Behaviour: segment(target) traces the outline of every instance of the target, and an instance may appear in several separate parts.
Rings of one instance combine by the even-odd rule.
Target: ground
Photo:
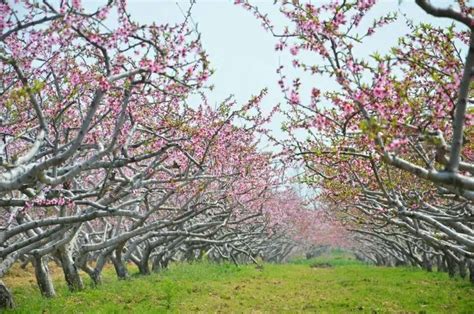
[[[466,280],[459,278],[450,279],[445,273],[430,273],[414,268],[401,267],[393,268],[364,265],[344,255],[332,255],[314,259],[279,265],[267,264],[261,269],[251,265],[237,267],[230,264],[217,265],[204,262],[172,265],[169,270],[148,276],[132,276],[130,280],[117,281],[111,268],[105,271],[104,284],[97,288],[90,287],[78,293],[69,293],[62,281],[59,269],[54,269],[58,297],[50,300],[41,298],[30,271],[21,270],[17,266],[4,280],[13,290],[17,306],[16,313],[101,313],[218,312],[239,312],[254,313],[281,312],[288,313],[303,312],[336,313],[358,312],[365,313],[474,313],[474,287]]]

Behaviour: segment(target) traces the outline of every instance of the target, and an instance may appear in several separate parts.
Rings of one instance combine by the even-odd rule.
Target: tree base
[[[0,280],[0,309],[10,309],[14,308],[15,304],[14,305],[13,297],[10,291],[3,282],[3,281]]]

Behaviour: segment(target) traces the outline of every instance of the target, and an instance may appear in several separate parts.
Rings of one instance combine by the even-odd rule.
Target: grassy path
[[[352,312],[371,313],[474,313],[474,287],[464,280],[458,279],[449,279],[446,274],[426,272],[410,268],[389,268],[361,265],[351,261],[334,258],[330,260],[318,259],[310,263],[329,263],[334,267],[311,267],[309,262],[280,265],[266,265],[262,271],[252,266],[215,265],[204,263],[189,265],[175,265],[165,272],[145,277],[136,276],[126,281],[117,281],[110,269],[106,272],[103,286],[72,294],[68,292],[64,285],[58,283],[57,288],[59,296],[52,300],[45,300],[40,297],[32,278],[17,271],[5,280],[13,288],[18,306],[15,312],[24,313],[102,313],[215,312],[236,312],[255,313],[278,312],[293,313],[297,312],[342,313]]]

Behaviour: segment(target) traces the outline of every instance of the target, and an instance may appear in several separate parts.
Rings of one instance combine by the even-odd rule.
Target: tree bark
[[[112,260],[118,279],[122,280],[124,279],[128,279],[129,276],[127,268],[123,260],[122,255],[122,247],[124,246],[119,246],[115,251],[115,256],[112,256]]]
[[[466,278],[467,274],[467,263],[465,259],[461,259],[458,263],[459,274],[463,279]]]
[[[163,268],[162,265],[161,261],[163,256],[163,253],[156,255],[153,260],[152,269],[153,272],[161,272],[159,271]]]
[[[469,275],[469,279],[472,284],[474,284],[474,261],[473,259],[469,259],[468,261]]]
[[[147,246],[144,251],[142,255],[141,262],[140,260],[139,266],[138,264],[140,274],[145,275],[149,275],[150,273],[149,260],[152,250]]]
[[[56,296],[56,294],[49,271],[47,264],[44,259],[44,258],[39,256],[35,256],[34,260],[35,274],[38,286],[42,295],[49,298]]]
[[[15,304],[14,305],[13,297],[11,292],[7,287],[1,279],[0,282],[0,310],[5,309],[10,309],[14,308]]]
[[[423,254],[423,268],[429,272],[432,272],[432,262],[426,254]]]
[[[446,256],[446,260],[448,269],[448,274],[450,278],[453,278],[455,276],[456,272],[456,264],[452,258],[448,256]]]
[[[84,285],[79,273],[79,271],[72,258],[70,252],[66,246],[62,246],[58,251],[58,256],[60,260],[63,271],[68,287],[70,291],[79,291],[84,289]]]
[[[446,272],[447,270],[444,258],[441,256],[438,257],[437,266],[437,271],[440,272]]]

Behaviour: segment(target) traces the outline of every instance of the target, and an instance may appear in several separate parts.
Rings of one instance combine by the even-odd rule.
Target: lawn
[[[17,268],[4,280],[13,290],[17,304],[16,313],[114,313],[201,312],[280,312],[293,313],[297,312],[340,313],[352,312],[387,313],[474,313],[474,287],[468,282],[459,278],[449,279],[445,273],[430,273],[412,268],[396,268],[378,267],[361,264],[342,254],[309,260],[301,260],[281,265],[265,264],[262,270],[250,265],[238,267],[230,264],[217,265],[203,262],[192,264],[173,264],[168,271],[148,276],[132,276],[131,280],[117,281],[111,268],[106,271],[103,285],[97,288],[90,287],[78,293],[69,293],[60,279],[60,274],[56,268],[55,274],[58,297],[50,300],[42,299],[30,274]]]

